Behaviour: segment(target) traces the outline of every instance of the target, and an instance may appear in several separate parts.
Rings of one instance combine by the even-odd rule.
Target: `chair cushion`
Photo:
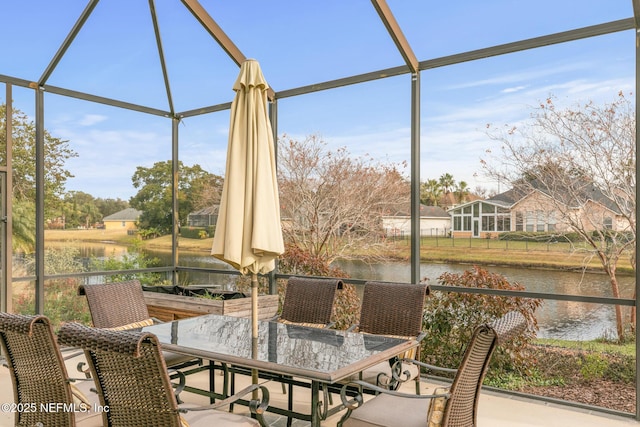
[[[103,425],[102,413],[93,411],[99,403],[99,398],[96,392],[96,386],[93,380],[79,380],[70,384],[71,387],[75,405],[88,405],[88,411],[80,410],[75,413],[76,423],[77,427],[95,427]]]
[[[251,427],[260,426],[258,421],[247,416],[235,414],[220,410],[205,410],[201,411],[192,411],[180,414],[184,427],[200,427],[223,426],[243,426]],[[197,405],[189,404],[178,405],[186,410],[190,407],[197,407]]]
[[[192,356],[188,356],[183,354],[167,351],[162,351],[162,354],[165,360],[166,366],[170,368],[184,363],[193,361],[197,359]]]
[[[296,322],[292,322],[285,319],[278,319],[279,322],[284,324],[295,325],[299,326],[312,327],[322,329],[327,327],[327,324],[314,323]]]
[[[428,411],[431,400],[426,398],[420,399],[406,398],[388,395],[389,394],[380,394],[375,397],[367,401],[359,408],[353,411],[350,417],[344,422],[343,427],[425,427],[425,418]]]
[[[153,325],[154,323],[153,319],[149,318],[143,320],[116,327],[108,328],[105,329],[116,330],[122,330],[135,329]]]
[[[437,397],[432,399],[429,407],[428,416],[427,414],[428,427],[441,427],[444,415],[444,412],[446,404],[446,397],[445,396],[441,397]],[[448,393],[450,389],[442,387],[439,387],[434,390],[433,394],[438,395],[444,395]]]

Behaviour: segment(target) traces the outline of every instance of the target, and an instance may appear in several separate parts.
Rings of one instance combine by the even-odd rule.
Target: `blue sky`
[[[567,105],[590,100],[605,102],[613,100],[617,92],[634,90],[635,37],[632,30],[621,33],[425,71],[421,75],[421,179],[436,178],[447,172],[472,187],[495,188],[497,184],[483,177],[479,162],[491,143],[483,131],[486,124],[520,124],[528,119],[532,107],[551,94]],[[259,60],[266,78],[276,92],[325,81],[402,65],[402,59],[368,0],[280,1],[242,1],[200,0],[202,4],[247,57]],[[420,61],[633,16],[631,0],[541,0],[535,3],[512,0],[449,2],[387,0]],[[67,189],[84,191],[95,196],[127,199],[136,193],[130,182],[136,166],[148,166],[170,158],[171,120],[49,94],[45,96],[45,127],[55,136],[68,140],[79,156],[66,164],[76,177],[68,181]],[[147,0],[102,0],[46,83],[160,109],[168,109]],[[332,148],[344,147],[355,156],[368,154],[378,161],[399,163],[410,160],[409,75],[279,100],[278,133],[297,138],[319,133]],[[231,101],[238,68],[178,0],[155,0],[175,107],[182,111]],[[1,0],[4,32],[10,35],[0,57],[0,74],[37,81],[87,3],[83,1]],[[213,173],[223,174],[228,130],[228,111],[184,120],[180,126],[180,160],[189,165],[198,164]],[[32,116],[34,91],[14,86],[14,106]],[[0,102],[4,102],[4,88],[0,86]]]

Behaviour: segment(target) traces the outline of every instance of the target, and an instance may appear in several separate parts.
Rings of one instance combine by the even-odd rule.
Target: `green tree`
[[[100,219],[125,209],[129,207],[128,201],[121,200],[120,198],[115,199],[109,198],[105,199],[99,198],[95,198],[95,204],[101,215]]]
[[[80,191],[73,191],[66,194],[65,195],[59,216],[64,219],[65,228],[73,228],[84,227],[88,228],[101,219],[100,213],[96,205],[94,196]]]
[[[420,198],[421,203],[430,206],[437,206],[443,194],[443,189],[438,180],[433,179],[429,179],[426,181],[421,183],[420,192]]]
[[[13,108],[12,121],[12,181],[13,209],[12,213],[13,223],[13,241],[14,249],[29,252],[33,250],[35,240],[35,208],[34,204],[35,196],[35,150],[36,146],[35,135],[35,124],[25,113]],[[65,163],[68,159],[79,156],[69,146],[68,141],[54,137],[45,129],[44,134],[44,180],[45,202],[45,219],[56,218],[61,208],[61,197],[64,193],[67,179],[74,176],[65,167]],[[0,164],[6,164],[7,160],[6,155],[7,147],[6,132],[7,121],[6,112],[6,104],[0,104]]]
[[[139,228],[144,229],[153,229],[162,234],[167,234],[171,232],[173,226],[172,215],[172,162],[170,161],[156,162],[151,168],[137,167],[132,179],[133,185],[138,191],[129,201],[130,206],[143,212],[139,221]],[[185,225],[188,214],[201,205],[200,196],[212,186],[222,182],[221,178],[207,172],[198,165],[190,167],[179,161],[178,188],[178,216],[180,225]]]
[[[455,186],[454,193],[456,200],[457,203],[463,203],[465,202],[467,197],[470,193],[470,190],[467,183],[464,181],[458,181]]]
[[[26,253],[31,253],[35,245],[35,206],[33,202],[24,200],[14,201],[12,212],[12,220],[13,224],[12,231],[12,245],[14,251],[20,251]]]
[[[36,147],[35,134],[35,123],[28,118],[26,114],[14,108],[12,133],[13,141],[12,151],[13,195],[15,199],[33,201],[35,197],[35,151]],[[44,134],[44,167],[45,213],[54,211],[59,205],[64,192],[67,179],[74,176],[65,167],[65,162],[69,159],[79,155],[69,147],[69,141],[54,137],[45,129]],[[7,164],[5,156],[7,143],[5,136],[6,122],[6,104],[0,104],[0,163]]]
[[[441,175],[438,181],[445,194],[445,195],[451,193],[455,187],[456,182],[454,178],[451,174],[447,173],[446,173],[442,175]]]
[[[444,193],[440,200],[441,200],[440,205],[445,209],[451,206],[454,202],[451,195],[456,185],[456,182],[452,175],[448,173],[444,173],[446,174],[441,175],[438,181],[443,190]]]

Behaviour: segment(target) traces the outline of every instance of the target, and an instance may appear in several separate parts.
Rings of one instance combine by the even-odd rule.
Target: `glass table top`
[[[155,334],[164,348],[218,361],[240,364],[247,367],[264,368],[276,373],[302,375],[312,379],[319,379],[332,382],[358,372],[365,368],[381,361],[386,360],[417,344],[415,341],[382,336],[300,326],[274,322],[260,321],[258,329],[258,355],[254,360],[251,355],[251,320],[247,318],[217,315],[205,315],[146,327],[142,330]]]

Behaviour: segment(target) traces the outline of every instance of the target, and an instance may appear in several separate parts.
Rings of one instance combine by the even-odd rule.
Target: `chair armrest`
[[[429,364],[413,359],[401,359],[401,361],[408,363],[412,363],[422,368],[432,371],[442,372],[454,374],[459,370],[456,369],[441,367]]]
[[[78,348],[70,347],[64,347],[66,348],[61,348],[61,352],[65,361],[75,358],[79,356],[84,355],[84,350]],[[73,353],[68,354],[68,353],[73,351]]]
[[[356,330],[359,326],[359,324],[355,324],[351,325],[348,329],[346,329],[347,332],[351,332]]]
[[[171,379],[178,379],[177,383],[171,383],[174,390],[174,394],[178,402],[178,403],[182,403],[179,397],[180,394],[184,389],[186,385],[186,377],[184,373],[180,371],[176,370],[169,370],[169,372]]]
[[[251,413],[261,415],[266,411],[269,403],[269,391],[265,386],[258,384],[253,384],[229,397],[210,405],[191,408],[180,408],[179,412],[198,411],[216,409],[226,406],[239,400],[247,394],[259,389],[262,394],[262,398],[259,400],[251,399],[249,406]]]
[[[76,369],[79,373],[83,373],[84,374],[86,378],[91,378],[91,373],[90,369],[85,361],[81,361],[76,365]],[[87,365],[86,367],[84,366]]]
[[[346,384],[341,388],[340,397],[345,408],[352,410],[360,406],[363,402],[362,388],[365,388],[373,391],[377,393],[382,393],[400,397],[416,399],[450,398],[451,394],[450,393],[438,394],[421,395],[395,391],[374,385],[368,382],[360,380],[354,380]],[[350,398],[347,394],[349,391],[358,393],[356,395]]]

